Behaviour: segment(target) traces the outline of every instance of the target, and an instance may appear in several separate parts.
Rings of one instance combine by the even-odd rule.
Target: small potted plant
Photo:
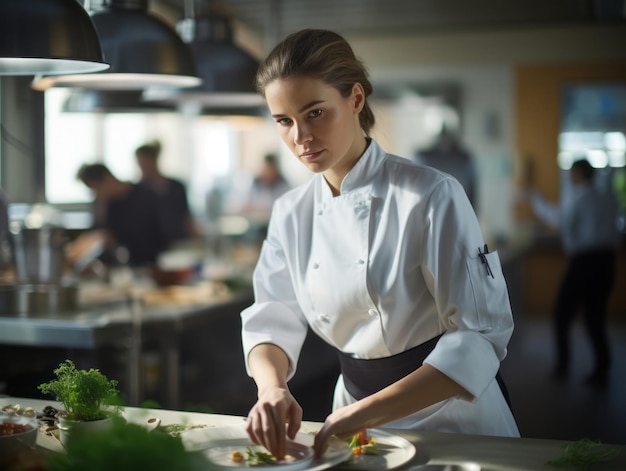
[[[52,395],[63,404],[65,411],[60,415],[58,424],[61,442],[66,446],[69,436],[75,431],[101,430],[110,426],[112,415],[116,415],[116,410],[107,407],[118,403],[119,393],[116,380],[110,380],[97,369],[92,368],[88,370],[77,369],[74,363],[68,359],[63,362],[54,371],[57,379],[39,385],[38,389],[44,393]]]

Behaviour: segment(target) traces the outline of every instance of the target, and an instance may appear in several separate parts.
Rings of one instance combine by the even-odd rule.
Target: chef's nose
[[[294,127],[294,143],[300,145],[301,145],[312,140],[312,135],[310,131],[309,127],[304,124],[297,123]]]

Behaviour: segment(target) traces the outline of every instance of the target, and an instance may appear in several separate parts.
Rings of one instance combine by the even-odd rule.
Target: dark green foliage
[[[564,445],[564,452],[562,456],[557,459],[548,462],[550,465],[561,468],[575,469],[579,471],[587,471],[592,470],[594,465],[608,461],[614,457],[620,452],[620,448],[609,448],[603,445],[598,441],[587,439],[582,439],[575,442]]]
[[[139,470],[162,471],[209,471],[215,468],[202,454],[189,452],[185,450],[181,439],[159,431],[150,432],[140,425],[127,423],[122,419],[115,419],[112,427],[106,431],[80,435],[67,446],[66,453],[54,455],[48,464],[49,471],[135,471]]]

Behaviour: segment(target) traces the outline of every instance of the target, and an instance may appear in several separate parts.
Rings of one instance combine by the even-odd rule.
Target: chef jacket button
[[[368,312],[369,315],[373,317],[377,316],[378,315],[378,311],[375,309],[369,309]]]
[[[315,262],[313,264],[313,268],[316,269],[320,268],[319,267],[319,263]]]
[[[364,261],[362,258],[358,258],[356,263],[361,265],[365,263],[365,259]]]
[[[324,314],[319,314],[318,317],[319,321],[327,323],[330,321],[330,317],[328,315]]]

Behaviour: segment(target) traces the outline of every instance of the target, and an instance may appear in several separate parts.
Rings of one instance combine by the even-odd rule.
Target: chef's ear
[[[359,114],[363,108],[365,104],[366,95],[362,85],[358,82],[353,85],[352,90],[351,97],[353,105],[353,110],[355,114]]]

